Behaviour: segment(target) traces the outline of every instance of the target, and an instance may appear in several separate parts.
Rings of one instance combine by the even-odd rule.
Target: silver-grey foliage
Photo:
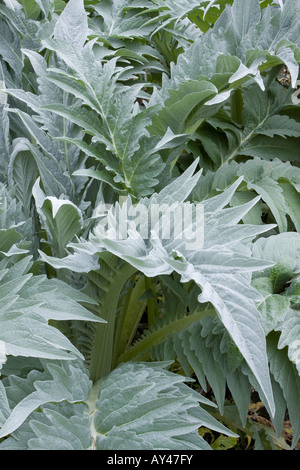
[[[300,172],[299,167],[300,109],[293,98],[300,68],[300,5],[298,0],[273,1],[245,0],[221,1],[101,0],[97,2],[36,0],[0,2],[0,450],[119,450],[123,449],[206,450],[211,448],[198,430],[204,428],[234,439],[245,433],[254,437],[255,448],[294,448],[300,436],[299,405],[300,396],[299,243]],[[249,421],[248,411],[253,387],[269,414],[274,431]],[[280,438],[287,410],[293,430],[291,447]],[[290,70],[290,84],[284,88],[277,77],[283,64]],[[213,399],[204,398],[210,385]],[[184,211],[192,216],[182,225]],[[139,218],[127,216],[142,211]],[[169,207],[175,208],[170,222]],[[148,226],[154,213],[155,224]]]

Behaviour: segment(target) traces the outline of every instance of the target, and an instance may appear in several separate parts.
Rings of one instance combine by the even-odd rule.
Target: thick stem
[[[145,282],[146,288],[149,292],[149,296],[147,300],[147,309],[148,319],[148,323],[149,329],[155,320],[155,314],[156,314],[155,310],[156,300],[152,295],[154,295],[152,282],[151,278],[145,278]]]
[[[242,124],[242,120],[243,100],[241,88],[236,88],[231,94],[231,114],[232,120],[239,124]]]
[[[128,278],[137,270],[129,264],[125,264],[117,271],[112,280],[100,310],[100,315],[107,323],[97,325],[91,357],[90,366],[90,376],[94,383],[101,378],[107,375],[112,369],[112,359],[114,343],[115,320],[117,307],[120,294],[123,287]]]
[[[145,291],[145,276],[140,275],[133,289],[131,290],[130,295],[125,304],[122,310],[121,316],[118,320],[115,336],[113,361],[116,362],[118,357],[126,351],[130,346],[139,324],[142,315],[145,310],[147,304],[146,300],[137,301]]]

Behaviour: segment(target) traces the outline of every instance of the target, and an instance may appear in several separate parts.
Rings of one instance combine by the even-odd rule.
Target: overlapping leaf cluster
[[[212,1],[134,0],[4,0],[0,2],[0,298],[0,449],[210,449],[200,428],[240,441],[249,433],[257,449],[295,448],[299,439],[300,359],[299,285],[300,109],[297,88],[300,58],[300,9],[298,0],[216,0]],[[249,419],[248,411],[253,389],[258,393],[273,428],[263,427]],[[281,435],[287,413],[294,433],[290,443],[284,442]],[[283,87],[277,76],[284,65],[290,72],[289,87]],[[182,225],[184,212],[191,214],[188,224]],[[128,216],[139,209],[142,215],[136,219]],[[169,224],[170,206],[175,215]],[[148,225],[154,213],[156,224]],[[211,389],[210,401],[203,396]]]

